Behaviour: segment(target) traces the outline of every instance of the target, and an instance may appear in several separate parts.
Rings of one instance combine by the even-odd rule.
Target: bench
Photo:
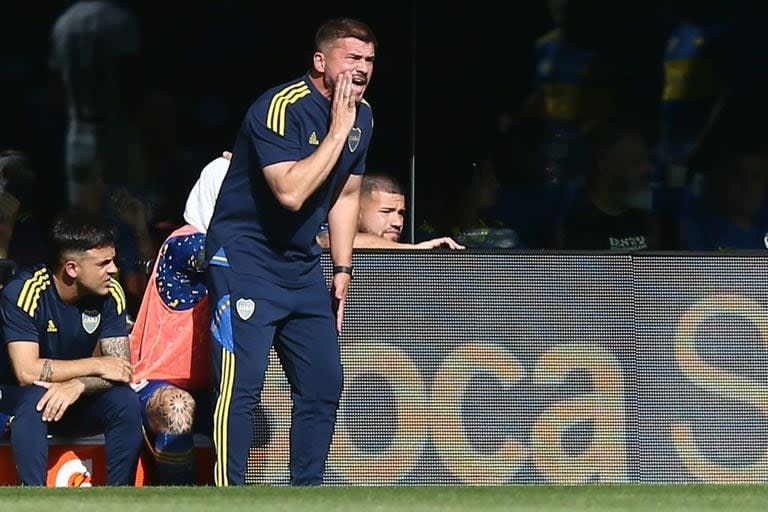
[[[102,486],[106,484],[106,466],[103,435],[85,437],[69,438],[54,436],[49,439],[49,453],[47,487],[81,487]],[[213,466],[216,459],[211,441],[205,436],[195,434],[194,441],[197,461],[196,476],[196,485],[213,485]],[[13,486],[18,484],[13,455],[9,440],[0,440],[0,486]],[[154,459],[148,449],[143,449],[140,455],[137,467],[135,486],[152,486],[151,477]]]

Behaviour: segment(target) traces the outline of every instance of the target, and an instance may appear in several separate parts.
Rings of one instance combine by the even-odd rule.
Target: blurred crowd
[[[503,247],[572,250],[762,250],[767,247],[768,213],[765,195],[768,150],[764,120],[768,110],[764,92],[768,74],[759,63],[766,46],[766,8],[758,2],[708,0],[667,2],[663,4],[593,0],[549,0],[547,4],[551,25],[530,43],[525,90],[511,94],[493,88],[459,87],[451,96],[452,107],[433,117],[443,151],[431,153],[421,167],[420,183],[440,184],[442,193],[422,196],[421,206],[427,209],[418,231],[447,233],[469,247]],[[496,52],[505,36],[497,34],[478,44],[476,32],[466,34],[471,48],[459,54],[467,64],[457,80],[471,84],[486,73],[503,82],[501,70],[513,66]],[[456,55],[452,54],[437,65],[445,68]]]
[[[368,166],[409,182],[408,159],[417,148],[415,196],[407,198],[412,226],[397,227],[418,242],[450,237],[468,248],[593,250],[747,250],[768,248],[768,151],[766,131],[768,69],[759,60],[768,45],[768,9],[756,1],[676,0],[641,3],[600,0],[550,0],[546,2],[511,2],[507,14],[518,17],[506,24],[489,2],[475,2],[470,16],[446,10],[436,15],[423,6],[383,19],[377,12],[366,20],[383,35],[378,82],[370,99],[378,122]],[[52,1],[42,9],[16,1],[7,7],[0,34],[0,80],[3,84],[5,122],[0,129],[0,254],[21,266],[43,259],[45,228],[59,209],[72,204],[107,213],[117,227],[120,276],[128,294],[129,310],[135,311],[145,286],[147,271],[163,239],[182,223],[183,202],[204,164],[230,147],[245,107],[259,92],[260,83],[286,76],[285,63],[269,61],[269,49],[280,37],[289,38],[294,26],[249,28],[259,14],[276,19],[278,7],[255,8],[248,2],[226,1],[191,6],[185,17],[174,18],[174,8],[129,1]],[[410,125],[414,133],[403,140],[387,135]],[[289,42],[308,54],[312,42]],[[440,51],[426,49],[422,38],[431,38]],[[389,108],[390,91],[402,108]],[[414,82],[412,90],[388,83]],[[252,65],[261,78],[242,70]],[[422,23],[434,15],[434,27]]]

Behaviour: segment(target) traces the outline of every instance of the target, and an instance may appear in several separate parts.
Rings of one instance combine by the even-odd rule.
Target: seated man
[[[190,485],[195,484],[193,431],[211,436],[210,385],[210,315],[203,263],[205,236],[218,193],[229,165],[226,158],[217,158],[203,169],[187,200],[184,213],[185,224],[170,234],[159,251],[131,335],[131,356],[135,366],[135,385],[141,401],[144,424],[155,460],[156,476],[161,484]]]
[[[652,201],[650,154],[646,140],[640,131],[629,123],[621,122],[596,123],[589,134],[591,164],[586,171],[584,191],[568,208],[556,229],[554,245],[555,249],[576,250],[636,251],[657,249],[657,229],[656,220],[651,209]]]
[[[13,417],[10,438],[20,483],[31,486],[44,486],[47,480],[48,434],[76,436],[104,433],[108,485],[133,485],[142,438],[139,400],[128,385],[133,375],[129,354],[124,295],[122,288],[113,277],[117,272],[113,229],[100,219],[81,212],[73,211],[57,217],[50,232],[51,262],[21,270],[7,284],[0,299],[1,333],[4,349],[0,354],[0,412]]]
[[[354,240],[354,248],[431,249],[443,246],[453,249],[465,249],[450,237],[437,237],[414,244],[399,242],[402,232],[406,207],[406,200],[402,187],[394,177],[381,173],[370,172],[364,175],[360,195],[360,208],[358,226],[358,232]],[[327,248],[328,242],[327,231],[318,235],[318,241],[322,247]]]
[[[500,187],[495,161],[489,157],[475,159],[469,154],[457,151],[449,155],[443,155],[433,162],[446,171],[441,184],[440,192],[427,200],[427,214],[418,227],[416,235],[417,240],[427,240],[433,237],[435,233],[450,233],[454,240],[472,249],[521,249],[521,242],[517,232],[510,228],[495,212],[498,191]]]
[[[722,149],[722,155],[714,160],[711,170],[703,179],[700,185],[700,193],[695,193],[693,185],[688,186],[688,199],[683,205],[680,223],[680,248],[686,250],[704,251],[727,250],[764,250],[768,247],[766,239],[768,234],[768,150],[760,142],[754,143],[743,137],[738,142],[738,146],[729,145]]]

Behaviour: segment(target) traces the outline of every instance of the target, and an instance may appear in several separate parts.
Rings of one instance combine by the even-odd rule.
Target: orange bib
[[[157,289],[156,282],[158,266],[161,256],[157,256],[134,326],[130,335],[131,357],[134,367],[134,379],[137,383],[142,380],[166,380],[179,387],[188,390],[207,389],[210,385],[210,310],[207,295],[192,308],[184,310],[173,310],[164,303]],[[198,233],[197,229],[190,225],[185,225],[172,232],[162,247],[170,238]]]

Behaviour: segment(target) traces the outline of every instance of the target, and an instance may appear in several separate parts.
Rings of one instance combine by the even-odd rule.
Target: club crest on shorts
[[[99,326],[100,322],[101,316],[100,312],[93,310],[87,310],[82,312],[81,317],[81,323],[84,330],[89,334],[93,334]]]
[[[348,145],[351,152],[354,152],[357,148],[361,139],[361,129],[358,127],[353,127],[348,137]]]
[[[244,298],[240,298],[236,301],[235,308],[239,317],[243,320],[248,320],[253,314],[255,310],[255,302],[251,299]]]

